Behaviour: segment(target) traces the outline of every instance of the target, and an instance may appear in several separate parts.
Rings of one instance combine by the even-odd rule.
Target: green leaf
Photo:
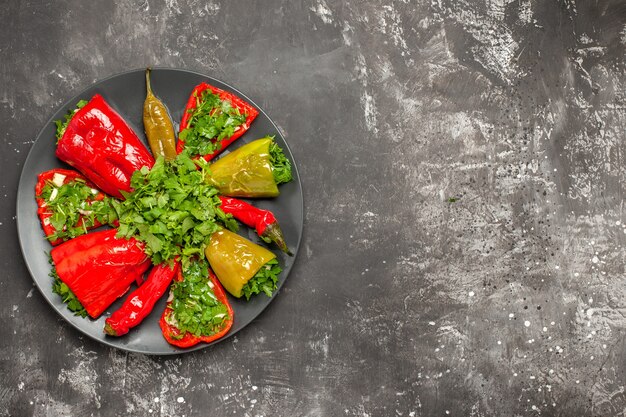
[[[71,311],[77,316],[86,317],[88,314],[86,310],[75,295],[65,283],[63,283],[57,273],[56,269],[53,265],[51,272],[50,271],[49,276],[53,278],[52,291],[60,296],[63,302],[67,304],[67,308]],[[50,263],[54,264],[53,263],[50,257]]]
[[[292,180],[291,163],[286,157],[283,150],[274,142],[270,146],[270,162],[274,179],[277,185],[282,183],[286,183]]]
[[[93,193],[91,188],[81,179],[66,180],[66,183],[59,187],[50,181],[46,182],[41,192],[37,197],[43,199],[46,205],[46,211],[50,213],[49,222],[56,231],[47,238],[51,241],[59,239],[64,241],[86,233],[88,229],[96,226],[98,222],[102,224],[112,224],[118,217],[117,212],[113,204],[114,199],[107,196],[101,199],[96,199],[97,195]]]
[[[186,152],[191,156],[212,154],[219,146],[220,141],[233,135],[238,127],[245,123],[247,115],[242,113],[227,100],[222,100],[218,95],[214,94],[208,89],[201,93],[201,97],[197,97],[197,107],[190,112],[191,114],[187,128],[180,132],[179,139],[185,141],[185,146]]]
[[[242,289],[243,296],[244,295],[248,301],[251,296],[263,292],[269,297],[271,297],[277,288],[278,276],[282,270],[278,263],[277,259],[274,258],[261,267],[254,277],[247,282]]]
[[[89,102],[85,100],[80,100],[76,105],[75,109],[67,111],[69,112],[64,116],[64,120],[57,120],[54,122],[56,127],[56,131],[55,135],[57,139],[57,142],[62,138],[69,123],[73,117],[76,112],[83,107]]]
[[[227,307],[217,299],[209,283],[208,274],[208,263],[203,259],[189,263],[183,267],[183,280],[172,283],[172,302],[170,306],[173,310],[166,319],[175,324],[182,336],[188,332],[198,336],[209,336],[215,334],[223,328],[225,322],[230,318]]]
[[[195,162],[184,153],[169,163],[159,157],[151,170],[141,170],[134,173],[132,180],[133,192],[126,196],[126,200],[115,204],[115,210],[119,217],[119,235],[129,236],[134,233],[137,239],[146,243],[146,252],[151,258],[154,264],[164,261],[170,261],[177,256],[182,256],[182,261],[186,263],[189,257],[202,254],[209,236],[229,222],[229,218],[217,214],[217,209],[220,203],[216,189],[204,182],[204,177]]]

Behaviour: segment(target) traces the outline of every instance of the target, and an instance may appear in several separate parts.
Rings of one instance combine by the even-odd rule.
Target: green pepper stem
[[[273,242],[284,252],[288,255],[293,257],[293,253],[289,249],[286,244],[282,231],[277,223],[274,223],[267,225],[261,237],[264,238],[269,238]]]
[[[147,94],[149,95],[153,95],[151,88],[150,75],[151,69],[149,68],[147,68],[145,73],[147,90]]]
[[[104,332],[109,335],[112,336],[118,336],[117,333],[110,324],[106,323],[104,327]]]

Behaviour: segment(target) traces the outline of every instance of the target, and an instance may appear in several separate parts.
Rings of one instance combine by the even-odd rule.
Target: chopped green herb
[[[265,293],[268,297],[271,297],[277,288],[278,276],[282,270],[278,263],[277,259],[274,258],[266,263],[255,275],[255,276],[246,283],[242,289],[243,294],[248,301],[252,295],[261,293],[261,292]]]
[[[72,110],[68,110],[68,113],[64,116],[64,120],[55,120],[56,130],[56,135],[57,141],[61,139],[70,121],[73,117],[76,112],[83,107],[89,102],[85,100],[81,100],[76,104],[76,108]]]
[[[447,199],[448,203],[453,203],[458,201],[460,199],[455,197],[451,197]]]
[[[50,256],[49,262],[53,265],[49,276],[53,278],[52,291],[60,296],[61,296],[63,302],[67,304],[67,308],[75,314],[76,316],[85,317],[87,316],[87,311],[80,302],[75,295],[65,283],[63,283],[58,275]]]
[[[272,169],[273,176],[276,183],[278,185],[282,183],[286,183],[292,180],[291,164],[289,160],[285,157],[283,150],[274,142],[272,142],[269,149],[270,153],[270,161]]]
[[[168,323],[175,326],[180,332],[176,339],[183,338],[188,331],[197,337],[213,335],[222,329],[224,324],[229,318],[228,309],[215,295],[208,277],[208,263],[204,260],[195,260],[183,268],[183,280],[174,282],[171,289],[173,298],[171,305],[172,311],[167,318]]]
[[[50,223],[54,228],[56,232],[47,237],[51,242],[58,239],[67,240],[85,234],[89,228],[94,226],[98,223],[103,224],[111,224],[118,218],[111,204],[112,198],[107,196],[101,199],[96,199],[97,195],[92,188],[86,185],[84,180],[76,178],[58,187],[50,181],[46,183],[39,197],[45,200],[47,211],[52,214],[49,218]]]
[[[187,128],[180,132],[179,138],[185,142],[185,149],[191,156],[211,154],[218,149],[220,141],[233,135],[239,126],[245,123],[247,115],[241,113],[237,108],[233,107],[230,101],[221,99],[218,95],[214,94],[211,90],[207,89],[202,92],[200,97],[196,97],[197,107],[191,110],[191,116]]]
[[[145,167],[135,172],[131,180],[132,193],[123,193],[126,200],[113,202],[119,218],[118,237],[129,238],[133,236],[146,243],[146,252],[155,265],[180,256],[184,266],[188,265],[191,257],[203,254],[212,234],[223,226],[236,231],[237,224],[230,214],[226,214],[221,210],[217,189],[203,182],[209,165],[202,159],[195,161],[183,152],[174,160],[168,163],[160,156],[151,170]]]

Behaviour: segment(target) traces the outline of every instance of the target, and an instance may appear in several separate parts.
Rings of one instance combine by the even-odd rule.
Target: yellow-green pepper
[[[279,195],[279,190],[273,175],[270,157],[270,146],[273,141],[269,136],[247,144],[224,156],[210,166],[210,174],[206,177],[207,182],[216,187],[221,195],[233,197],[275,197]]]
[[[260,269],[268,262],[277,256],[267,249],[252,242],[236,234],[225,229],[222,229],[212,234],[210,242],[205,251],[205,254],[209,262],[211,267],[226,290],[235,297],[240,298],[243,294],[242,290],[246,283],[251,280]]]

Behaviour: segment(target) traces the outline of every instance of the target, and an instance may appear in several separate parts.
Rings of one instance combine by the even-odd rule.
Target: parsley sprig
[[[188,331],[197,337],[213,335],[223,328],[224,322],[230,318],[226,307],[215,295],[208,279],[208,265],[205,260],[199,259],[192,262],[183,268],[183,280],[174,282],[171,289],[173,298],[171,304],[172,312],[167,316],[166,320],[181,332],[173,338],[181,339]]]
[[[221,210],[217,189],[203,182],[209,165],[202,159],[194,161],[186,153],[182,153],[173,161],[167,162],[160,156],[151,170],[145,167],[135,172],[131,180],[132,193],[123,192],[125,201],[115,201],[114,205],[119,218],[118,237],[129,238],[133,236],[146,243],[146,253],[155,265],[171,260],[179,255],[184,265],[188,265],[191,257],[198,255],[202,257],[212,234],[223,226],[233,230],[237,230],[237,224],[230,214],[226,214]]]
[[[58,187],[49,182],[43,187],[40,197],[46,201],[46,210],[52,214],[49,220],[56,232],[47,237],[51,242],[58,239],[67,240],[84,234],[98,222],[102,224],[111,224],[117,219],[117,215],[111,204],[112,198],[107,196],[101,199],[96,199],[96,194],[91,187],[87,186],[84,180],[76,178]]]
[[[242,289],[243,294],[248,301],[251,296],[263,292],[270,298],[277,288],[278,276],[282,270],[278,263],[277,259],[274,258],[261,267],[254,277],[247,282]]]
[[[86,317],[88,313],[84,307],[80,302],[76,296],[65,283],[63,283],[58,275],[53,263],[51,256],[49,256],[49,262],[52,266],[51,272],[49,274],[53,279],[52,291],[60,296],[61,296],[63,302],[67,304],[67,308],[71,311],[77,316]]]
[[[269,149],[270,157],[270,162],[272,169],[272,173],[275,181],[277,185],[282,183],[286,183],[292,180],[291,163],[285,156],[282,148],[273,141],[272,142]]]
[[[208,89],[203,91],[199,97],[196,97],[197,107],[191,111],[191,116],[187,128],[180,132],[179,139],[185,141],[185,148],[191,156],[211,154],[217,149],[220,141],[233,135],[238,127],[245,123],[247,115],[242,113],[227,100],[223,100],[217,95]]]
[[[55,135],[58,141],[61,139],[70,121],[73,117],[76,112],[83,107],[89,102],[85,100],[81,100],[76,104],[76,108],[72,110],[68,110],[67,114],[64,116],[64,120],[56,120],[55,123],[56,127],[56,131]]]

